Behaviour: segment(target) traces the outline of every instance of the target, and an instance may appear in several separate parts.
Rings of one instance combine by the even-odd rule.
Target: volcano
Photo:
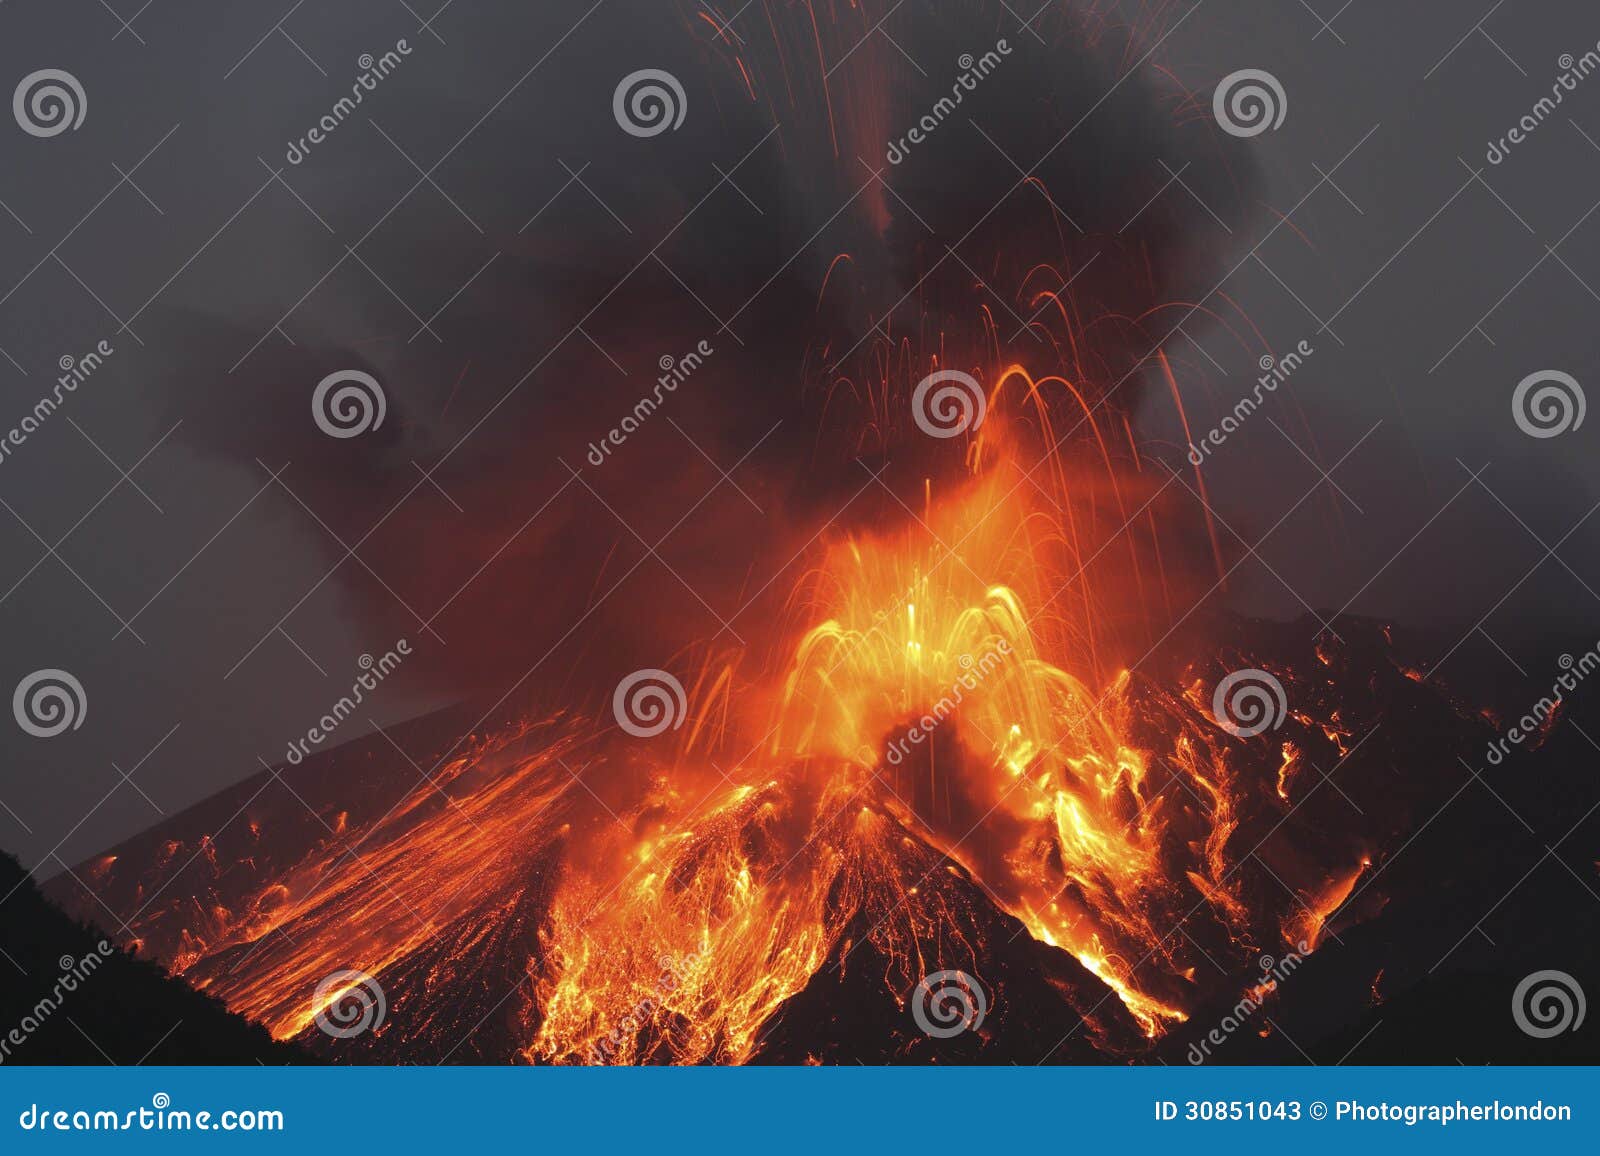
[[[1227,659],[1161,668],[1114,686],[1119,747],[1099,761],[1091,748],[1062,761],[1084,777],[1022,785],[1024,802],[997,807],[978,787],[1019,739],[981,737],[980,690],[883,775],[826,757],[815,742],[774,762],[764,750],[721,766],[703,792],[673,772],[705,737],[691,733],[665,762],[660,741],[564,715],[534,720],[461,706],[257,775],[56,879],[53,898],[283,1039],[340,1062],[1127,1062],[1161,1057],[1194,1018],[1262,984],[1263,957],[1300,958],[1309,970],[1352,929],[1381,915],[1403,877],[1385,865],[1462,782],[1457,759],[1482,743],[1488,724],[1398,660],[1382,625],[1352,618],[1318,641],[1310,624],[1234,623],[1235,635],[1269,662],[1293,706],[1277,727],[1243,738],[1218,725],[1203,689],[1223,677]],[[331,1007],[365,990],[328,992],[325,979],[356,972],[382,996],[382,1021],[347,1037],[321,1030]],[[951,1032],[924,1030],[943,998]],[[965,977],[941,993],[924,982],[942,973]],[[1284,978],[1284,999],[1310,979]]]

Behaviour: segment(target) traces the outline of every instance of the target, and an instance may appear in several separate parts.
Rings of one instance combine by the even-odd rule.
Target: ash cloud
[[[1128,379],[1108,406],[1131,412],[1168,302],[1209,289],[1226,235],[1195,198],[1236,226],[1250,203],[1251,170],[1186,96],[1129,67],[1152,41],[1060,9],[1037,21],[1042,44],[996,4],[960,14],[909,3],[884,26],[895,40],[817,15],[827,79],[794,11],[740,24],[737,38],[677,11],[597,13],[587,35],[616,40],[615,61],[648,60],[681,80],[689,105],[682,129],[645,140],[622,134],[611,117],[614,80],[588,50],[554,54],[532,81],[541,99],[503,109],[518,148],[494,160],[469,148],[439,179],[482,225],[477,237],[421,188],[287,322],[299,345],[270,334],[233,373],[173,372],[167,402],[195,451],[284,481],[326,525],[317,542],[330,566],[354,547],[334,578],[367,634],[415,638],[433,688],[454,695],[523,685],[553,698],[591,666],[607,674],[653,664],[702,639],[735,646],[778,609],[797,575],[789,564],[822,523],[886,525],[905,516],[866,471],[888,466],[890,480],[953,471],[959,452],[921,437],[903,416],[905,391],[938,355],[960,358],[990,348],[1055,373],[1069,357],[1095,389]],[[348,441],[326,437],[310,419],[310,391],[328,372],[362,369],[383,383],[388,412],[381,428]],[[185,365],[220,365],[259,338],[255,321],[189,314],[161,317],[161,345],[185,350]],[[895,166],[884,150],[955,84],[963,54],[981,55],[1003,39],[1011,49],[942,125]],[[1018,329],[1037,289],[1056,286],[1040,264],[1079,273],[1070,293],[1087,326],[1070,352]],[[332,221],[362,218],[338,193],[363,187],[347,133],[304,164]],[[360,264],[380,270],[405,301],[445,302],[489,252],[498,255],[430,327],[404,315]],[[703,346],[713,351],[669,392],[658,389],[662,362]],[[596,466],[588,449],[631,416],[635,428]],[[1169,181],[1155,157],[1182,174],[1194,197],[1172,190],[1135,215]],[[341,240],[330,238],[311,263],[338,261]],[[338,326],[353,292],[365,303]],[[398,85],[423,72],[421,53]]]

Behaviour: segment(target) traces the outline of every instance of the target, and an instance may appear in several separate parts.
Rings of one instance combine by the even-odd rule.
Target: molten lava
[[[631,739],[602,721],[562,715],[479,740],[421,779],[382,814],[318,816],[323,832],[303,858],[264,869],[240,903],[191,895],[152,909],[175,872],[202,858],[219,880],[235,869],[218,863],[208,837],[193,854],[170,842],[131,922],[143,947],[281,1038],[315,1038],[313,991],[325,976],[354,965],[383,984],[447,993],[470,977],[481,952],[511,953],[513,982],[500,996],[527,1062],[743,1062],[756,1058],[787,1003],[821,978],[872,965],[883,997],[902,1004],[924,975],[952,968],[980,977],[993,950],[980,907],[1011,917],[1046,951],[1061,949],[1080,965],[1077,1001],[1089,1039],[1113,1054],[1129,1049],[1102,1006],[1113,997],[1145,1039],[1157,1039],[1209,993],[1203,966],[1242,961],[1276,934],[1314,949],[1369,865],[1337,861],[1356,845],[1285,867],[1285,890],[1248,892],[1240,824],[1293,808],[1295,741],[1242,743],[1205,710],[1198,671],[1182,693],[1170,693],[1125,665],[1101,666],[1120,644],[1113,624],[1138,615],[1132,579],[1098,588],[1089,577],[1105,570],[1127,579],[1155,550],[1130,532],[1159,491],[1135,472],[1109,485],[1049,454],[1030,470],[1030,432],[1050,428],[1048,394],[1033,382],[1006,406],[1014,369],[986,397],[990,418],[968,452],[965,476],[940,488],[923,482],[920,509],[884,531],[842,533],[821,544],[775,625],[771,660],[745,652],[701,660],[681,730]],[[1301,744],[1338,741],[1342,728],[1304,716]],[[381,1029],[425,1034],[426,1022]]]
[[[986,462],[947,500],[930,499],[902,530],[847,536],[829,545],[793,600],[806,627],[785,670],[736,692],[735,715],[769,701],[769,716],[742,729],[763,733],[738,773],[699,799],[674,788],[698,759],[693,740],[601,850],[583,856],[556,902],[544,940],[552,964],[527,1015],[538,1027],[528,1059],[747,1061],[759,1046],[763,1024],[824,967],[845,968],[864,938],[888,964],[883,986],[901,996],[928,972],[959,965],[980,971],[986,945],[964,938],[962,899],[936,886],[951,873],[969,879],[1040,942],[1065,949],[1116,995],[1149,1038],[1181,1020],[1193,962],[1171,931],[1201,903],[1242,942],[1253,931],[1226,848],[1237,823],[1234,776],[1216,723],[1147,685],[1135,705],[1130,671],[1093,674],[1095,592],[1081,589],[1090,559],[1112,539],[1084,544],[1087,509],[1061,475],[1058,492],[1026,483],[1026,469],[998,445],[1002,420],[990,419]],[[597,1052],[593,1045],[645,1005],[650,1015],[629,1037]],[[1136,709],[1161,737],[1156,748],[1134,737]]]

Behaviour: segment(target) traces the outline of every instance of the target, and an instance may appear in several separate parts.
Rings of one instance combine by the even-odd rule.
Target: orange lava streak
[[[290,1038],[309,1025],[318,1010],[306,997],[323,977],[352,966],[377,976],[396,961],[436,943],[453,916],[503,902],[516,894],[529,851],[548,841],[560,809],[552,806],[573,784],[560,762],[575,740],[553,732],[551,744],[535,757],[511,760],[500,751],[519,735],[506,735],[473,754],[456,759],[416,786],[385,816],[360,832],[337,832],[304,863],[262,891],[247,910],[224,923],[213,938],[177,967],[196,985],[225,1000],[231,1008],[266,1024],[276,1038]]]
[[[1370,859],[1364,857],[1350,873],[1332,878],[1324,887],[1307,898],[1301,911],[1285,921],[1283,932],[1285,941],[1293,945],[1306,944],[1305,950],[1315,950],[1330,919],[1351,895],[1356,885],[1371,865]]]

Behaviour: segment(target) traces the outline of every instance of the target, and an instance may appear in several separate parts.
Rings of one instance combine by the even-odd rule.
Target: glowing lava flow
[[[1144,895],[1161,883],[1164,822],[1147,788],[1147,756],[1125,734],[1125,670],[1095,689],[1057,663],[1087,657],[1081,635],[1050,604],[1074,597],[1052,566],[1067,546],[1057,524],[1021,504],[1013,475],[996,470],[965,495],[893,541],[844,544],[824,564],[820,588],[840,592],[828,620],[807,633],[785,687],[783,723],[772,754],[852,760],[888,780],[887,806],[942,853],[967,866],[999,902],[1044,942],[1065,947],[1117,993],[1150,1035],[1183,1012],[1134,988],[1121,949],[1147,954],[1159,947]],[[945,726],[959,741],[960,753],[942,763],[927,732]],[[909,754],[897,726],[920,748]]]
[[[765,737],[746,765],[763,768],[754,782],[714,787],[704,808],[666,789],[696,757],[687,751],[638,813],[651,819],[643,837],[625,834],[599,859],[627,865],[614,874],[582,868],[556,902],[547,939],[555,969],[537,996],[540,1022],[530,1060],[748,1060],[770,1015],[826,966],[844,967],[863,939],[891,963],[884,983],[901,995],[929,970],[981,958],[984,945],[961,940],[960,898],[937,885],[954,874],[969,879],[1043,943],[1064,948],[1114,992],[1150,1038],[1186,1016],[1175,1000],[1183,968],[1162,938],[1198,894],[1227,920],[1241,914],[1220,854],[1231,825],[1228,773],[1213,757],[1206,732],[1177,701],[1167,701],[1165,769],[1152,790],[1152,755],[1129,738],[1131,675],[1123,669],[1097,685],[1069,670],[1089,670],[1090,631],[1068,610],[1085,605],[1083,553],[1055,503],[1029,502],[1019,468],[1001,462],[897,532],[849,537],[831,546],[794,601],[810,621],[774,691],[748,690],[751,702],[775,699]],[[1164,792],[1177,778],[1211,805],[1170,821]],[[1133,973],[1154,957],[1146,983]]]

